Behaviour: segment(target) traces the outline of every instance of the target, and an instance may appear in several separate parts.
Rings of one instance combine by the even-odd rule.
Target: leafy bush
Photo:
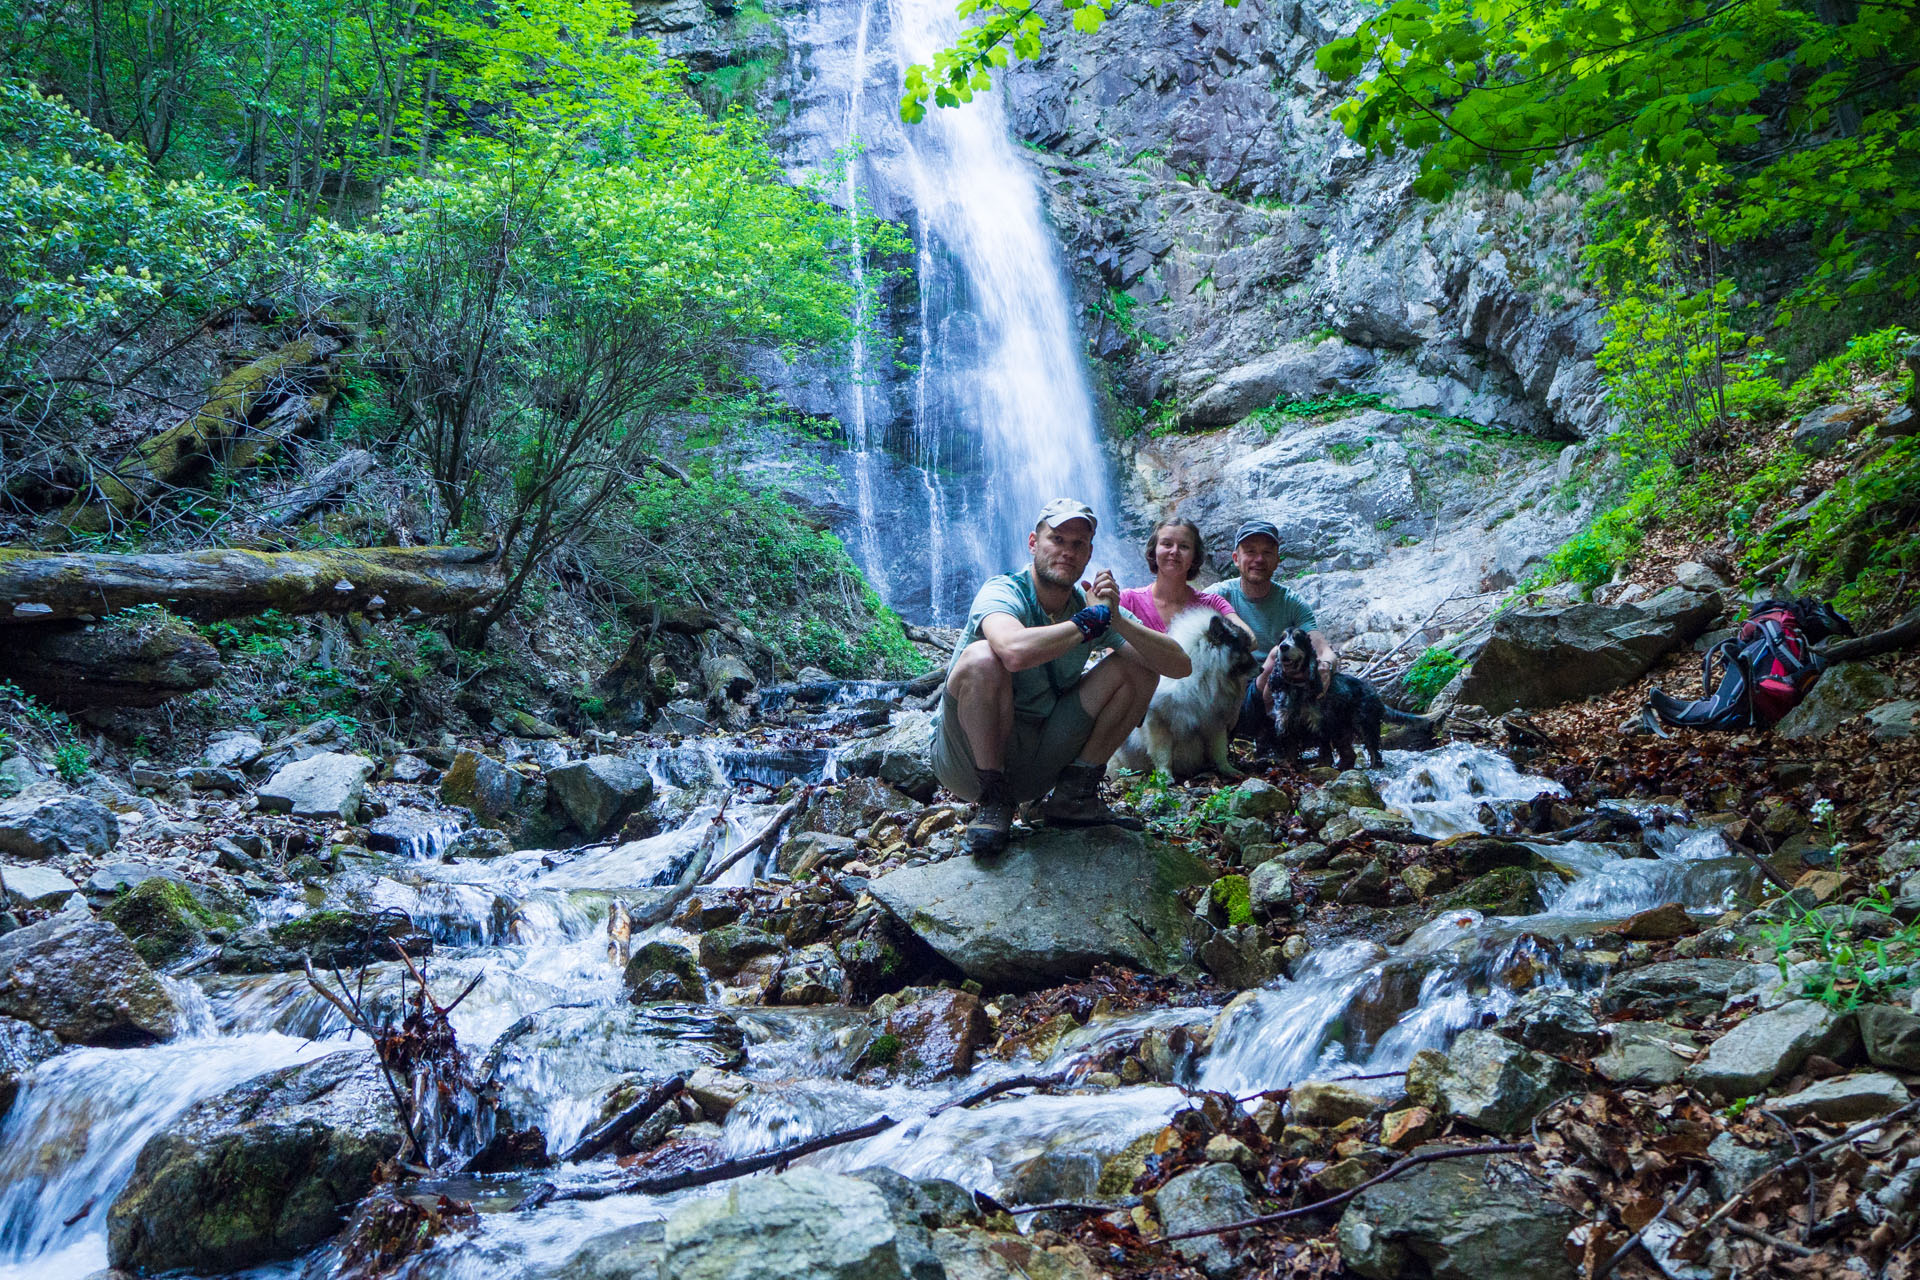
[[[1444,647],[1428,647],[1414,662],[1402,678],[1401,684],[1413,701],[1415,709],[1424,711],[1438,692],[1448,684],[1466,664],[1465,660]]]

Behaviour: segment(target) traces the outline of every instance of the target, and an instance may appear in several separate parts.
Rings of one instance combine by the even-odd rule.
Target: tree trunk
[[[189,419],[138,444],[110,470],[93,476],[96,500],[76,499],[62,514],[57,524],[72,533],[108,532],[116,516],[125,518],[172,487],[209,469],[217,453],[275,399],[284,395],[295,383],[308,381],[342,345],[337,339],[315,335],[300,339],[228,375],[217,384],[202,409]]]
[[[502,585],[493,550],[438,546],[415,548],[333,549],[276,553],[239,550],[123,555],[47,552],[0,548],[0,625],[91,619],[134,606],[155,604],[201,620],[257,614],[269,608],[288,614],[365,612],[446,614],[463,612],[489,601]]]
[[[265,500],[262,505],[267,525],[284,529],[298,524],[339,493],[345,492],[358,478],[378,465],[374,455],[364,450],[355,449],[347,452],[297,487],[281,495]]]

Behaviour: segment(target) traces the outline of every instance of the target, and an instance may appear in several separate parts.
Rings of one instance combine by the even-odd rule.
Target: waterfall
[[[960,30],[950,0],[863,0],[855,6],[826,6],[798,36],[824,85],[796,94],[784,144],[800,168],[824,164],[830,150],[847,156],[842,199],[903,223],[913,235],[917,305],[910,316],[869,316],[864,299],[857,314],[849,383],[834,397],[852,445],[842,471],[858,519],[848,539],[863,568],[890,604],[911,616],[949,622],[959,619],[981,581],[1024,562],[1033,513],[1053,496],[1086,500],[1102,517],[1093,568],[1127,566],[1068,287],[1033,168],[1010,137],[997,90],[962,108],[932,110],[917,126],[900,123],[896,106],[907,65],[926,62]],[[887,338],[902,345],[905,386],[892,388],[891,364],[870,348],[867,333],[892,324]],[[866,284],[866,263],[856,264],[856,284]]]

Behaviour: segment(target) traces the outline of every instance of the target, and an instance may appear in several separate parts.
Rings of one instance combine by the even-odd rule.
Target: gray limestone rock
[[[1901,1081],[1884,1072],[1869,1072],[1820,1081],[1798,1092],[1767,1100],[1766,1109],[1793,1123],[1812,1121],[1832,1125],[1845,1125],[1881,1116],[1910,1102],[1909,1090]]]
[[[4,1116],[13,1103],[21,1080],[35,1067],[57,1055],[63,1047],[53,1035],[22,1020],[10,1017],[0,1017],[0,1116]]]
[[[1865,714],[1874,738],[1884,741],[1903,740],[1914,736],[1916,732],[1916,722],[1920,722],[1920,701],[1902,699],[1875,706]]]
[[[598,755],[549,770],[545,774],[552,795],[559,801],[572,823],[590,839],[597,839],[632,813],[644,807],[653,799],[654,783],[644,763],[623,757]]]
[[[1842,663],[1825,671],[1800,702],[1775,725],[1773,735],[1793,741],[1819,739],[1831,736],[1843,724],[1895,696],[1895,686],[1887,676],[1862,663]]]
[[[337,1232],[350,1206],[371,1190],[376,1167],[397,1151],[402,1135],[388,1090],[370,1051],[350,1050],[257,1077],[189,1109],[141,1149],[131,1178],[107,1214],[111,1264],[140,1273],[180,1268],[202,1273],[223,1273],[301,1254]]]
[[[872,882],[869,889],[904,925],[971,977],[995,985],[1036,986],[1062,978],[1083,976],[1104,961],[1164,974],[1184,965],[1192,917],[1175,895],[1212,878],[1196,858],[1164,842],[1111,826],[1077,830],[1044,830],[1016,838],[1008,852],[989,866],[963,857],[893,872]]]
[[[259,757],[265,748],[261,740],[255,735],[240,730],[216,734],[208,740],[202,754],[202,760],[205,765],[215,768],[246,769]]]
[[[365,756],[326,752],[289,763],[279,768],[257,794],[261,809],[304,817],[352,821],[357,818],[364,789],[375,763]]]
[[[1592,1059],[1593,1069],[1612,1083],[1628,1086],[1653,1087],[1677,1082],[1691,1062],[1699,1040],[1693,1033],[1664,1023],[1622,1022],[1609,1025],[1606,1030],[1610,1038],[1607,1047]]]
[[[1496,617],[1492,633],[1459,690],[1459,699],[1496,711],[1543,708],[1608,692],[1639,679],[1665,652],[1691,641],[1722,610],[1719,597],[1676,587],[1642,604],[1618,605],[1576,604],[1558,608],[1511,610]]]
[[[1859,1009],[1857,1013],[1867,1058],[1874,1065],[1907,1072],[1920,1071],[1920,1015],[1907,1008],[1885,1004],[1869,1004]]]
[[[0,852],[24,859],[38,859],[64,855],[104,858],[119,840],[119,824],[112,811],[96,800],[77,795],[29,793],[0,805]]]
[[[1491,1180],[1487,1156],[1437,1161],[1360,1193],[1347,1206],[1336,1231],[1344,1263],[1369,1280],[1406,1280],[1429,1276],[1433,1280],[1571,1280],[1576,1274],[1563,1249],[1564,1238],[1577,1222],[1577,1214],[1545,1194],[1545,1188]]]
[[[14,906],[57,908],[79,889],[72,880],[49,866],[0,864],[0,899]]]
[[[1647,1019],[1660,1019],[1673,1012],[1697,1018],[1720,1010],[1735,984],[1746,981],[1751,965],[1741,961],[1713,958],[1701,958],[1661,962],[1614,976],[1607,984],[1599,999],[1602,1014],[1626,1011]]]
[[[1590,1052],[1604,1043],[1605,1036],[1593,1012],[1588,998],[1563,989],[1537,988],[1525,993],[1491,1029],[1527,1048],[1557,1055]]]
[[[1443,1109],[1473,1127],[1492,1134],[1508,1134],[1525,1128],[1535,1115],[1567,1091],[1577,1079],[1563,1064],[1521,1047],[1492,1031],[1471,1029],[1458,1035],[1446,1056],[1446,1067],[1437,1075],[1437,1099]]]
[[[1355,381],[1376,363],[1373,354],[1364,348],[1340,342],[1324,342],[1316,344],[1292,344],[1219,374],[1213,385],[1193,398],[1186,411],[1186,421],[1195,426],[1221,426],[1236,423],[1254,411],[1280,401],[1309,401],[1340,391],[1352,391]]]
[[[1255,1216],[1258,1211],[1248,1193],[1241,1173],[1230,1164],[1208,1164],[1173,1177],[1155,1193],[1155,1206],[1167,1234],[1213,1227]],[[1243,1250],[1217,1235],[1175,1242],[1173,1248],[1183,1256],[1201,1267],[1211,1277],[1224,1277],[1233,1274]]]
[[[143,1044],[174,1038],[185,1021],[173,998],[121,930],[110,923],[63,915],[0,935],[0,1015],[20,1018],[70,1043],[114,1046]]]
[[[720,1193],[678,1208],[666,1222],[659,1280],[904,1280],[911,1261],[928,1253],[924,1240],[909,1243],[880,1191],[866,1181],[804,1167],[773,1177],[728,1182]],[[929,1255],[924,1273],[931,1280],[942,1273]]]
[[[890,784],[922,804],[930,801],[938,787],[930,762],[930,751],[935,729],[933,714],[924,711],[898,710],[893,713],[890,727],[874,737],[855,742],[840,756],[840,768],[844,774],[874,776]]]
[[[1707,1057],[1684,1073],[1686,1081],[1711,1096],[1729,1099],[1755,1094],[1774,1082],[1793,1075],[1810,1055],[1817,1053],[1839,1061],[1858,1049],[1859,1035],[1854,1015],[1838,1013],[1812,1001],[1796,1000],[1754,1014],[1731,1029],[1710,1047]]]

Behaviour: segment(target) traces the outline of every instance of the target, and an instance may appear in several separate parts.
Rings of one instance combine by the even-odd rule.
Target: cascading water
[[[878,214],[904,222],[914,237],[917,305],[911,320],[892,319],[893,337],[917,356],[906,388],[882,388],[882,358],[869,347],[869,328],[883,341],[886,321],[872,325],[862,303],[849,378],[834,399],[853,446],[842,464],[858,520],[849,540],[866,573],[896,609],[937,622],[960,618],[979,582],[1020,563],[1034,512],[1053,496],[1078,496],[1097,510],[1106,542],[1097,545],[1095,568],[1108,563],[1119,531],[1095,412],[1057,249],[1045,219],[1035,175],[1010,138],[997,92],[983,94],[964,110],[934,110],[912,127],[898,121],[897,101],[906,66],[928,60],[959,31],[951,0],[865,0],[846,6],[826,6],[798,36],[839,92],[796,96],[793,117],[781,134],[801,166],[825,164],[831,149],[847,160],[842,196],[852,210],[860,193]]]

